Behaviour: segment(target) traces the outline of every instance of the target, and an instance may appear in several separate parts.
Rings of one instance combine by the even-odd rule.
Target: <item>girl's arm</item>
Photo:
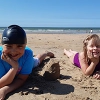
[[[91,62],[89,66],[84,56],[84,55],[83,51],[81,54],[80,52],[79,58],[82,71],[85,75],[91,75],[93,72],[95,68],[99,61],[99,59],[94,58],[96,59],[91,59]]]
[[[24,84],[27,79],[29,75],[18,75],[18,77],[9,85],[5,86],[0,89],[0,99],[3,98],[4,99],[6,95],[7,94],[12,91],[18,88],[23,85],[23,82]]]

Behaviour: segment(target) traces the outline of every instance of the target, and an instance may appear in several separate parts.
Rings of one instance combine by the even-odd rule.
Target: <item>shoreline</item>
[[[91,34],[90,32],[42,32],[40,31],[41,32],[36,31],[38,32],[31,32],[33,31],[29,32],[25,31],[27,35],[28,34]],[[99,34],[100,34],[100,32],[92,32],[92,34]],[[3,30],[2,33],[0,30],[0,34],[2,34]]]

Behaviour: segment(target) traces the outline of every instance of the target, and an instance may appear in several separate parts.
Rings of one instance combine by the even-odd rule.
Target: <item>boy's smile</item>
[[[4,54],[9,56],[10,58],[14,60],[18,60],[24,53],[24,51],[26,44],[4,44],[3,46],[3,50]]]

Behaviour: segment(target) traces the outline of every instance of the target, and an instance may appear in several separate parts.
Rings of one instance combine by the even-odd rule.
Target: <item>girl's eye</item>
[[[100,45],[95,46],[99,48],[100,48]]]
[[[93,47],[93,45],[90,45],[90,47]]]

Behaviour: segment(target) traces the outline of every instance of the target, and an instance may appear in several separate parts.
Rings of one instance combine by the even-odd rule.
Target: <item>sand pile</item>
[[[59,78],[60,76],[60,69],[59,60],[55,58],[51,58],[48,63],[44,66],[42,71],[41,74],[46,80],[53,81]]]

